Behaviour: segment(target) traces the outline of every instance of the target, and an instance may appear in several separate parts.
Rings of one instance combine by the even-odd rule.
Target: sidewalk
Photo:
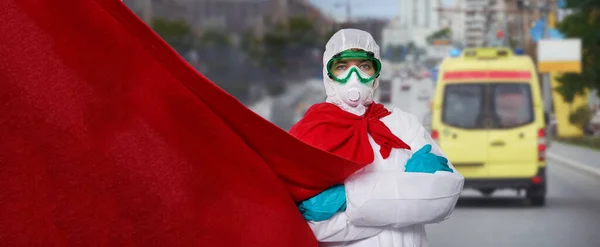
[[[547,151],[547,156],[548,160],[554,160],[564,164],[579,168],[588,172],[594,173],[600,176],[600,151],[594,150],[589,148],[553,141],[551,142],[550,147]]]

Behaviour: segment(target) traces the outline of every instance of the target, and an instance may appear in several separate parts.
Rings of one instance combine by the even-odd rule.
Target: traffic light
[[[502,30],[498,30],[496,33],[496,37],[499,39],[503,39],[504,37],[504,31]]]

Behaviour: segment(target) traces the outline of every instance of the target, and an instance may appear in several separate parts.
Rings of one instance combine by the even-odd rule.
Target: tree
[[[559,24],[558,29],[567,37],[580,38],[582,41],[582,67],[583,69],[581,74],[567,73],[559,78],[557,78],[560,84],[558,91],[564,98],[568,102],[572,102],[576,94],[584,94],[586,89],[600,89],[600,55],[600,0],[588,0],[584,1],[578,0],[568,0],[565,7],[575,10],[575,13],[568,16]]]
[[[308,19],[304,18],[291,18],[288,22],[287,29],[289,33],[289,38],[292,44],[297,45],[314,46],[320,44],[319,35],[312,21]]]
[[[426,41],[430,44],[431,44],[436,40],[450,40],[451,38],[452,33],[451,29],[447,27],[434,32],[435,33],[433,33],[426,37]]]
[[[579,107],[573,112],[569,115],[569,122],[574,125],[581,129],[584,133],[589,124],[592,117],[592,113],[586,104],[586,106],[585,106],[581,106]]]
[[[312,21],[308,19],[299,17],[294,17],[284,22],[276,24],[272,27],[260,38],[255,37],[250,33],[246,33],[241,43],[241,46],[257,64],[269,70],[271,76],[266,83],[267,89],[271,95],[276,95],[282,93],[285,87],[285,80],[296,79],[300,78],[306,74],[311,75],[304,70],[321,66],[306,62],[306,59],[311,56],[314,49],[323,49],[325,37],[319,34]]]
[[[199,45],[202,46],[207,46],[212,47],[216,46],[227,47],[232,45],[232,40],[231,36],[222,30],[220,29],[206,29],[202,34],[199,39]]]
[[[186,50],[190,48],[194,37],[190,26],[185,21],[181,20],[172,21],[160,18],[156,18],[152,20],[152,26],[154,31],[158,34],[168,43],[173,47],[179,51]]]

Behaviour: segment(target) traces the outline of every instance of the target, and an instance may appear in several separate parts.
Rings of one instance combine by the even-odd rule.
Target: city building
[[[489,19],[488,14],[492,13],[488,11],[488,4],[489,0],[463,0],[458,2],[462,4],[459,8],[463,8],[466,10],[460,14],[464,14],[464,35],[462,39],[466,47],[482,46],[485,44],[487,29],[488,31],[487,24]]]
[[[456,0],[452,6],[440,10],[449,21],[448,25],[451,29],[454,43],[462,47],[495,46],[499,46],[508,45],[507,38],[507,33],[510,29],[510,23],[514,16],[515,11],[507,4],[507,0]]]
[[[381,44],[382,40],[383,30],[385,26],[388,22],[387,20],[375,19],[356,19],[351,22],[347,22],[339,24],[339,28],[353,28],[363,30],[371,34],[377,43],[377,44]]]
[[[427,45],[426,38],[434,32],[440,30],[444,24],[440,16],[438,11],[436,11],[441,5],[441,0],[400,0],[399,16],[388,24],[383,31],[383,40],[382,47],[405,45],[409,43],[413,43],[419,47],[423,47]]]

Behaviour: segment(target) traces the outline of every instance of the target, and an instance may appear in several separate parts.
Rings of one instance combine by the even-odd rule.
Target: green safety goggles
[[[347,83],[353,72],[357,75],[361,83],[366,84],[371,82],[375,79],[379,77],[381,70],[381,62],[375,57],[373,52],[364,51],[360,51],[346,50],[335,55],[331,58],[327,64],[327,70],[329,78],[343,84]],[[363,71],[362,74],[355,68],[350,69],[349,73],[343,73],[344,77],[340,78],[336,77],[333,72],[333,65],[340,61],[345,60],[367,60],[372,62],[374,66],[375,72],[372,76],[366,75]]]

